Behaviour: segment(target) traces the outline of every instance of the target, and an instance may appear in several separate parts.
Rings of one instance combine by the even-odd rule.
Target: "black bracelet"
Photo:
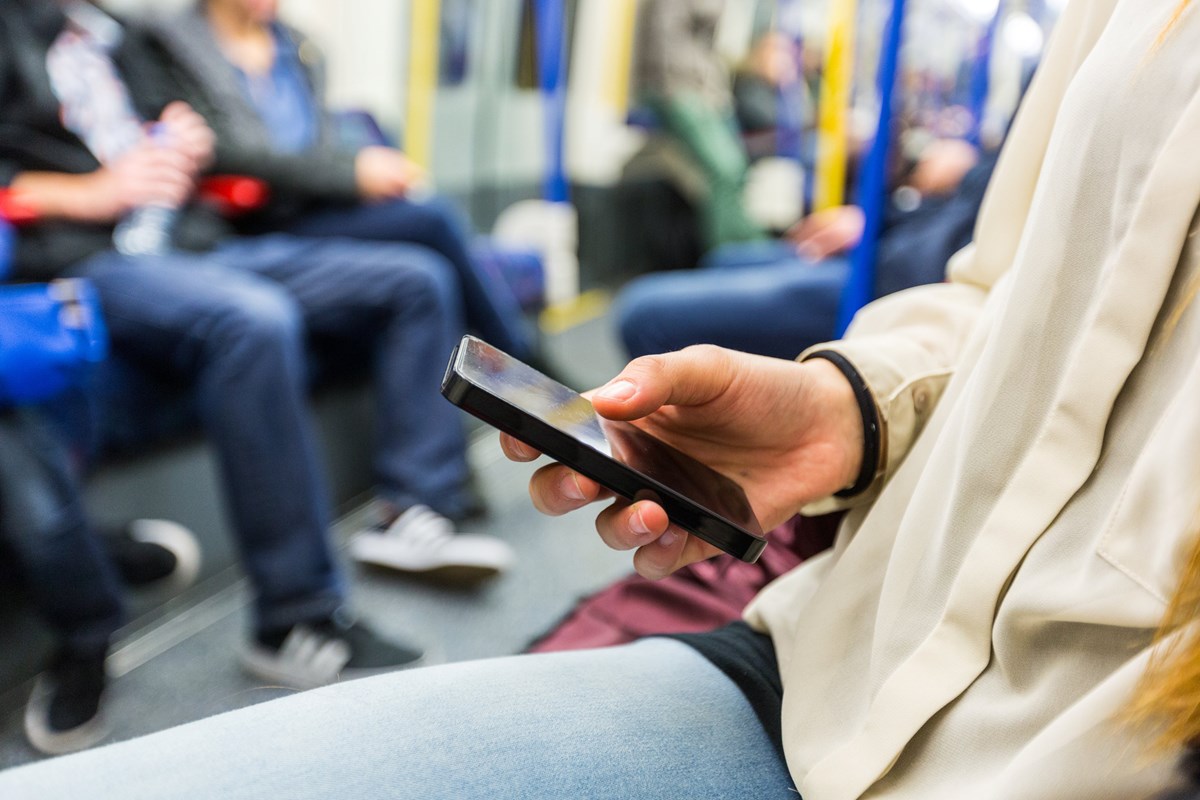
[[[819,358],[830,362],[842,372],[851,385],[862,416],[864,443],[862,466],[855,482],[850,488],[837,492],[834,496],[844,499],[852,498],[866,491],[874,481],[878,466],[881,445],[880,424],[879,416],[874,398],[865,380],[851,362],[840,353],[830,350],[822,350],[809,355],[805,361]]]

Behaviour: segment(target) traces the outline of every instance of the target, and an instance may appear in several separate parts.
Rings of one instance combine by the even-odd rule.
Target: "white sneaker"
[[[474,582],[497,574],[511,568],[516,556],[508,544],[490,535],[457,533],[452,521],[423,505],[416,505],[408,509],[386,528],[366,530],[358,534],[350,544],[350,553],[358,562],[405,572],[432,576],[452,582]]]

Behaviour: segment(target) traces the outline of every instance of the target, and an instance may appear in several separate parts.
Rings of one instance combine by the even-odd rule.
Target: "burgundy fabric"
[[[814,518],[797,517],[769,534],[770,543],[757,564],[745,564],[728,555],[692,565],[661,581],[652,581],[636,575],[623,579],[585,599],[561,622],[530,646],[529,652],[546,652],[583,649],[623,644],[648,635],[708,631],[740,618],[744,607],[766,584],[830,546],[842,514]]]

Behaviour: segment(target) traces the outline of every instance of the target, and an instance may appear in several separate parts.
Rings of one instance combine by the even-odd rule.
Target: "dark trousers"
[[[85,655],[105,651],[124,618],[117,576],[96,535],[89,529],[82,504],[80,488],[60,436],[35,412],[23,411],[0,414],[0,533],[15,558],[18,572],[38,612],[46,619],[67,649]]]
[[[258,621],[261,627],[282,627],[329,614],[344,602],[344,587],[327,538],[331,515],[326,487],[307,414],[306,344],[309,337],[340,339],[374,353],[378,415],[375,464],[380,494],[401,506],[422,501],[448,514],[467,504],[465,438],[460,416],[438,393],[442,371],[463,326],[458,301],[445,264],[438,255],[416,246],[273,235],[231,241],[210,253],[133,258],[110,252],[90,259],[77,270],[96,284],[109,324],[114,350],[130,361],[188,380],[194,386],[204,427],[217,452],[244,567],[256,588]]]

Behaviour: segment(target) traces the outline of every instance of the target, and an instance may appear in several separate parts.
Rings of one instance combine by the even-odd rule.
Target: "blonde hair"
[[[1190,553],[1177,588],[1155,638],[1155,650],[1126,716],[1134,726],[1154,730],[1152,751],[1165,753],[1183,746],[1200,744],[1200,626],[1193,624],[1200,620],[1200,534]]]

